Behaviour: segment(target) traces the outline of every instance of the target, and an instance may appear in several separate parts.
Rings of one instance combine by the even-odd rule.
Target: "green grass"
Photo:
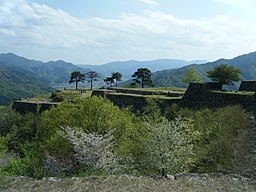
[[[172,91],[185,92],[186,90],[186,88],[171,87],[157,87],[155,88],[144,88],[143,91],[144,89],[148,90],[163,91]]]
[[[66,90],[61,90],[61,91],[59,90],[54,92],[54,94],[58,95],[56,96],[60,98],[62,97],[65,100],[71,101],[77,97],[90,97],[92,93],[92,90],[78,90],[72,89],[68,89]]]
[[[255,92],[251,92],[239,91],[225,91],[213,90],[209,92],[216,93],[226,94],[235,95],[241,95],[252,96],[256,93]]]
[[[152,87],[148,88],[121,88],[119,89],[134,90],[149,91],[174,91],[185,92],[186,90],[185,88],[171,87]]]
[[[164,99],[180,99],[183,97],[171,97],[163,95],[142,95],[138,94],[124,93],[108,93],[111,95],[116,95],[125,96],[140,97],[149,98]]]

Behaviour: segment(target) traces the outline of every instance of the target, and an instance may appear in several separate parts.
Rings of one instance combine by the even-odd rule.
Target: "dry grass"
[[[62,192],[66,191],[71,192],[82,192],[86,191],[97,192],[117,192],[115,191],[124,192],[147,192],[152,191],[167,192],[211,192],[220,191],[227,192],[232,191],[237,192],[256,191],[256,187],[254,182],[250,180],[239,177],[233,176],[223,176],[207,177],[183,178],[175,180],[167,179],[155,179],[147,177],[138,177],[123,175],[121,176],[108,176],[106,177],[102,176],[94,177],[74,178],[60,179],[54,178],[50,178],[39,180],[35,180],[27,178],[21,177],[14,178],[8,177],[0,177],[0,190],[3,192],[15,191],[22,192],[30,192],[34,191],[39,192],[51,191],[58,192]]]

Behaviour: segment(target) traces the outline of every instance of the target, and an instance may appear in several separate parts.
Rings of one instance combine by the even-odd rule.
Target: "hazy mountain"
[[[18,56],[12,53],[9,53],[5,54],[0,54],[0,61],[4,62],[6,67],[10,69],[12,69],[18,67],[25,70],[29,71],[35,75],[35,76],[44,80],[51,83],[53,85],[68,82],[69,80],[70,74],[74,71],[88,72],[88,71],[76,65],[61,60],[57,61],[50,61],[46,63],[39,61],[38,61],[27,59],[23,57]],[[1,64],[0,67],[2,66]]]
[[[185,61],[185,60],[165,59],[157,59],[159,60],[145,61],[138,61],[134,60],[124,61],[116,61],[101,65],[78,65],[81,67],[88,70],[94,70],[104,75],[104,76],[108,76],[113,72],[119,72],[123,74],[123,78],[126,79],[131,78],[131,75],[139,68],[147,68],[154,72],[166,69],[172,69],[181,67],[187,65],[191,64],[196,63],[198,64],[208,62],[204,60]]]
[[[181,83],[181,80],[186,72],[189,68],[193,68],[197,70],[203,78],[204,80],[209,81],[209,80],[205,72],[211,70],[215,67],[221,64],[226,64],[237,67],[241,70],[241,80],[256,80],[256,52],[252,52],[254,53],[251,53],[239,56],[232,59],[220,59],[216,61],[198,65],[189,65],[181,68],[168,70],[159,71],[155,73],[153,73],[152,78],[154,82],[155,86],[159,87],[164,86],[169,86],[186,87],[186,84]]]

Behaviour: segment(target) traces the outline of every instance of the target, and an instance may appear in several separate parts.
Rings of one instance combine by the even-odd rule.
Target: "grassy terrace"
[[[212,90],[209,92],[216,93],[224,94],[237,95],[241,95],[252,96],[256,93],[254,92],[237,91],[224,91],[216,90]]]
[[[182,88],[173,87],[143,88],[123,88],[119,87],[115,88],[113,86],[112,90],[118,89],[121,90],[125,90],[124,92],[112,93],[108,93],[114,95],[118,95],[138,97],[148,97],[160,99],[181,99],[183,94],[185,93],[186,89]],[[49,94],[40,95],[32,98],[23,98],[19,101],[24,102],[38,103],[51,102],[57,102],[66,100],[71,101],[77,97],[90,97],[92,94],[92,90],[86,89],[77,89],[79,90],[73,89],[66,89],[64,90],[55,90],[52,94],[54,97],[51,98],[51,95]],[[56,100],[56,98],[58,98],[61,100]],[[142,93],[145,92],[145,94]]]
[[[58,90],[53,93],[55,96],[56,97],[60,98],[64,98],[63,100],[65,99],[70,101],[77,97],[90,97],[92,93],[92,90],[81,90],[77,89],[79,90],[71,89],[68,89],[64,90]]]
[[[142,97],[147,98],[151,97],[149,98],[165,99],[171,99],[169,100],[174,99],[182,99],[182,97],[172,97],[161,95],[145,95],[137,94],[121,93],[109,93],[107,94],[114,95],[126,96],[137,97]]]
[[[146,91],[166,91],[181,92],[185,92],[186,90],[186,88],[170,87],[158,87],[142,88],[121,88],[120,86],[120,89],[129,90],[139,90],[143,91],[141,90]]]

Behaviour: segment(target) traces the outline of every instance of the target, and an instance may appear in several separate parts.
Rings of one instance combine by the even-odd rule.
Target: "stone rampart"
[[[240,105],[246,108],[256,105],[256,97],[251,93],[235,91],[236,92],[232,92],[221,90],[216,89],[216,86],[211,83],[191,83],[188,88],[185,94],[181,103],[182,106],[190,108],[198,108],[207,107],[211,108],[224,107],[230,105]]]
[[[176,91],[154,90],[145,90],[141,89],[141,90],[122,88],[111,87],[107,89],[109,90],[113,90],[117,92],[118,93],[132,94],[143,95],[159,95],[171,97],[179,97],[184,95],[184,93],[180,91]]]
[[[147,104],[147,98],[154,98],[158,103],[161,109],[163,110],[173,104],[178,104],[182,99],[181,97],[173,98],[162,98],[150,97],[141,95],[123,94],[113,93],[109,93],[107,94],[106,95],[106,99],[107,98],[113,102],[116,105],[120,107],[127,107],[131,106],[132,108],[136,110],[140,110],[144,108]]]
[[[239,88],[239,91],[256,91],[256,81],[254,80],[252,81],[242,81]]]
[[[16,111],[23,114],[30,113],[38,114],[44,111],[49,109],[53,106],[56,106],[60,103],[46,102],[38,102],[20,101],[16,101],[12,103],[12,108]]]

